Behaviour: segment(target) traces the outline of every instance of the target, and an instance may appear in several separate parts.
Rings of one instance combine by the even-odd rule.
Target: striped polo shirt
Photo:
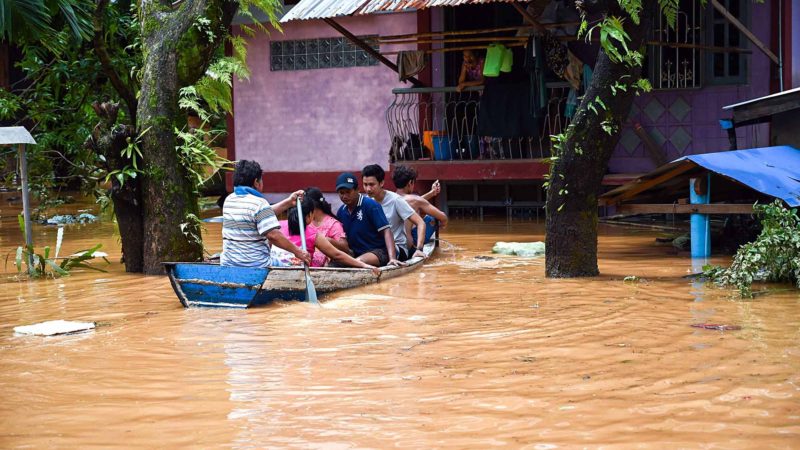
[[[220,264],[226,266],[259,267],[267,267],[270,263],[270,245],[264,234],[274,229],[279,229],[280,225],[270,204],[266,199],[249,194],[241,195],[233,193],[226,198],[223,207],[223,225],[222,229],[223,243],[223,248],[220,258]]]

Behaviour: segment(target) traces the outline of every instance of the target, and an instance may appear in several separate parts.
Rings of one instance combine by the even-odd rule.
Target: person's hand
[[[379,268],[371,265],[367,265],[367,267],[364,267],[370,269],[375,276],[379,276],[381,271]]]
[[[303,190],[299,190],[294,192],[290,195],[292,201],[295,202],[299,199],[303,200],[305,193]]]
[[[294,256],[307,265],[311,266],[311,258],[310,254],[306,251],[299,248],[298,247],[298,251],[294,253]]]
[[[406,266],[406,263],[405,263],[393,258],[392,260],[391,258],[387,264],[387,266],[400,266],[398,267]]]
[[[432,188],[431,189],[434,193],[434,195],[439,195],[439,194],[441,191],[441,186],[439,180],[437,180],[432,184]]]
[[[419,257],[423,259],[423,260],[427,258],[427,255],[420,249],[416,249],[412,255],[412,258]]]
[[[461,92],[463,91],[464,87],[462,84],[460,84],[456,86],[456,91],[460,93]]]

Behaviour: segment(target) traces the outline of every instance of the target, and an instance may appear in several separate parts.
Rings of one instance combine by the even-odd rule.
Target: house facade
[[[358,172],[364,165],[377,163],[387,168],[399,163],[416,167],[422,187],[438,178],[446,188],[440,202],[457,214],[478,215],[491,211],[507,211],[510,205],[540,207],[545,197],[540,185],[548,169],[544,158],[549,157],[549,134],[561,131],[570,121],[564,114],[569,84],[551,76],[543,90],[550,100],[538,122],[538,137],[503,141],[474,136],[480,92],[455,93],[462,52],[440,49],[472,44],[453,44],[464,30],[506,29],[511,25],[525,26],[524,18],[507,2],[473,5],[464,0],[460,6],[428,8],[410,11],[347,15],[318,13],[281,24],[282,30],[247,38],[249,44],[248,61],[253,75],[247,80],[234,81],[234,111],[228,146],[229,159],[254,159],[262,165],[266,192],[283,193],[314,184],[331,193],[336,175],[342,171]],[[799,85],[798,37],[800,8],[785,1],[718,0],[725,14],[710,5],[702,9],[697,1],[682,1],[677,25],[673,30],[660,20],[653,28],[644,71],[654,89],[637,97],[609,166],[605,184],[616,185],[683,155],[729,150],[732,138],[719,122],[727,116],[721,107]],[[427,67],[416,77],[427,89],[415,89],[411,83],[399,81],[398,74],[336,30],[330,20],[393,62],[397,50],[427,50]],[[769,124],[735,129],[738,148],[761,147],[769,144]],[[583,43],[587,68],[597,47]],[[309,8],[306,0],[285,7],[290,16],[293,8]],[[756,41],[750,39],[728,16],[742,24]],[[778,58],[778,63],[757,45],[757,41]],[[444,45],[437,38],[452,39]]]

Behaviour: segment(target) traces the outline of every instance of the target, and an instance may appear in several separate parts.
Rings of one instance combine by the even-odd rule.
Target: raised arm
[[[298,198],[302,199],[304,194],[304,190],[299,190],[294,192],[287,198],[271,206],[277,215],[279,215],[286,211],[290,207],[294,206]]]
[[[441,189],[440,183],[437,179],[432,185],[432,187],[430,191],[422,195],[421,197],[426,200],[429,201],[434,198],[440,193]]]

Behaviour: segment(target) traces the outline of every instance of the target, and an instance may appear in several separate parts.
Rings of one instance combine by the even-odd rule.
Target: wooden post
[[[382,55],[377,51],[332,19],[327,18],[323,21],[336,30],[357,46],[397,73],[399,68],[393,63]],[[415,87],[425,87],[425,85],[415,77],[410,77],[409,79]]]
[[[757,47],[763,52],[776,64],[780,65],[780,61],[778,57],[734,16],[728,12],[726,8],[716,0],[711,0],[712,5],[736,28],[743,34]]]

